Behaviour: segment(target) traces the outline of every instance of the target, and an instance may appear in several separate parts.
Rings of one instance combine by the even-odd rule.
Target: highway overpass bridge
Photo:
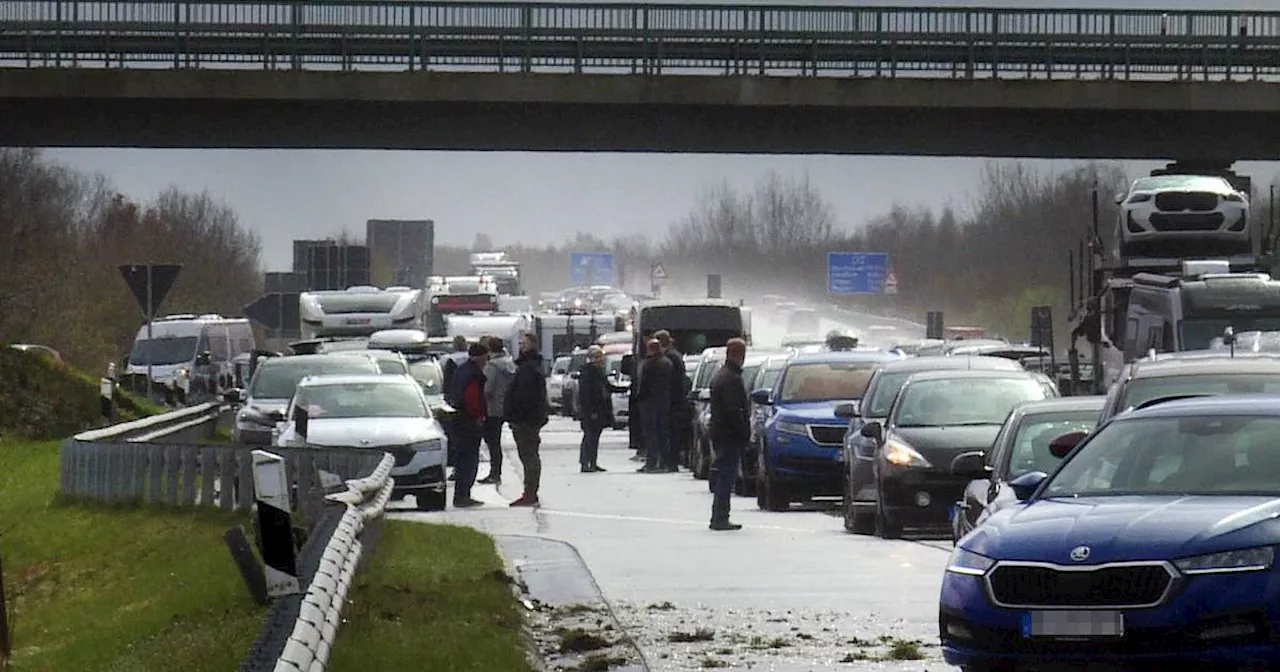
[[[0,145],[54,146],[352,148],[952,155],[1006,157],[1275,159],[1280,154],[1280,12],[846,7],[474,2],[424,2],[409,0],[174,0],[158,1],[30,0],[0,4]]]

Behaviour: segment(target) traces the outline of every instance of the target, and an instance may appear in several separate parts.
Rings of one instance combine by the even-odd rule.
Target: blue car
[[[770,407],[772,411],[764,425],[763,440],[757,457],[756,494],[759,508],[772,511],[787,511],[791,503],[822,496],[839,497],[843,490],[843,440],[847,421],[836,417],[835,408],[843,402],[856,402],[860,399],[874,370],[884,362],[901,360],[904,355],[870,350],[797,354],[789,359],[773,387],[754,390],[750,396],[755,403]]]
[[[940,634],[945,660],[970,672],[1093,662],[1164,669],[1182,661],[1202,665],[1177,669],[1275,668],[1280,662],[1280,575],[1274,563],[1280,532],[1280,395],[1228,395],[1153,400],[1109,420],[1089,434],[1074,432],[1054,439],[1050,450],[1063,459],[1051,476],[1035,470],[1009,482],[1019,501],[996,512],[959,541],[945,570],[940,601]],[[976,473],[982,469],[980,456],[952,464],[955,471]]]

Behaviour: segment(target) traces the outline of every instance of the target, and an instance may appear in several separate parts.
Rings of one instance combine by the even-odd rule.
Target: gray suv
[[[284,420],[283,414],[293,396],[298,382],[306,376],[330,374],[382,373],[374,356],[309,354],[264,359],[258,365],[246,389],[230,391],[226,397],[228,402],[243,404],[236,413],[233,429],[233,442],[241,444],[267,446],[273,445],[273,432],[279,422]]]

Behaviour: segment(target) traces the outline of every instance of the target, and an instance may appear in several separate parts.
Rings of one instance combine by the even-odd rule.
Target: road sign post
[[[615,285],[615,260],[612,252],[571,252],[570,257],[570,283],[576,286],[588,286],[597,284],[610,285]]]
[[[885,253],[851,252],[828,252],[828,293],[835,295],[870,295],[886,293],[886,280],[889,275],[889,255]],[[896,289],[896,278],[894,284]]]
[[[718,299],[722,298],[722,276],[719,274],[709,274],[707,277],[707,298],[712,299]]]
[[[664,285],[668,277],[663,265],[660,261],[652,263],[650,276],[651,282],[651,293],[656,296],[660,294],[662,286]]]
[[[944,338],[944,313],[941,311],[928,311],[926,318],[926,338],[941,340]]]
[[[182,268],[181,264],[125,264],[118,267],[119,271],[143,312],[146,320],[147,345],[144,349],[147,371],[147,397],[150,397],[153,378],[153,362],[152,347],[153,331],[152,324],[164,299],[171,288]]]

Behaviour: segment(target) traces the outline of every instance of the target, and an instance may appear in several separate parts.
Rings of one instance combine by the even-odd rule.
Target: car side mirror
[[[1047,473],[1039,471],[1031,471],[1015,478],[1008,483],[1010,487],[1019,501],[1024,501],[1030,498],[1043,482],[1049,477]]]
[[[986,455],[984,451],[971,451],[959,455],[951,461],[950,470],[953,475],[973,479],[980,479],[989,477],[991,469],[986,463]]]
[[[836,417],[846,419],[853,419],[859,417],[859,405],[855,402],[845,402],[836,406],[834,413]]]
[[[635,373],[635,356],[632,354],[627,354],[622,357],[620,364],[620,369],[622,373],[630,377],[634,377]]]
[[[1051,440],[1049,447],[1049,451],[1056,459],[1064,459],[1089,433],[1081,431],[1075,431],[1057,437]]]
[[[754,403],[766,406],[771,405],[771,389],[767,388],[754,390],[751,394],[750,397]]]
[[[306,439],[309,421],[309,413],[304,406],[295,406],[292,419],[294,423],[294,432],[301,438]]]
[[[242,389],[234,388],[225,391],[222,395],[223,400],[225,403],[235,405],[242,404],[244,400],[244,392]]]
[[[709,402],[711,399],[711,393],[709,389],[702,389],[697,392],[697,401]]]
[[[868,422],[867,424],[863,425],[859,432],[861,436],[879,441],[882,439],[883,426],[878,422]]]
[[[453,407],[447,404],[440,404],[432,408],[433,417],[438,421],[442,422],[451,419],[456,411]]]
[[[1113,197],[1114,203],[1118,205],[1122,204],[1125,201],[1127,194],[1123,192],[1117,192]]]

